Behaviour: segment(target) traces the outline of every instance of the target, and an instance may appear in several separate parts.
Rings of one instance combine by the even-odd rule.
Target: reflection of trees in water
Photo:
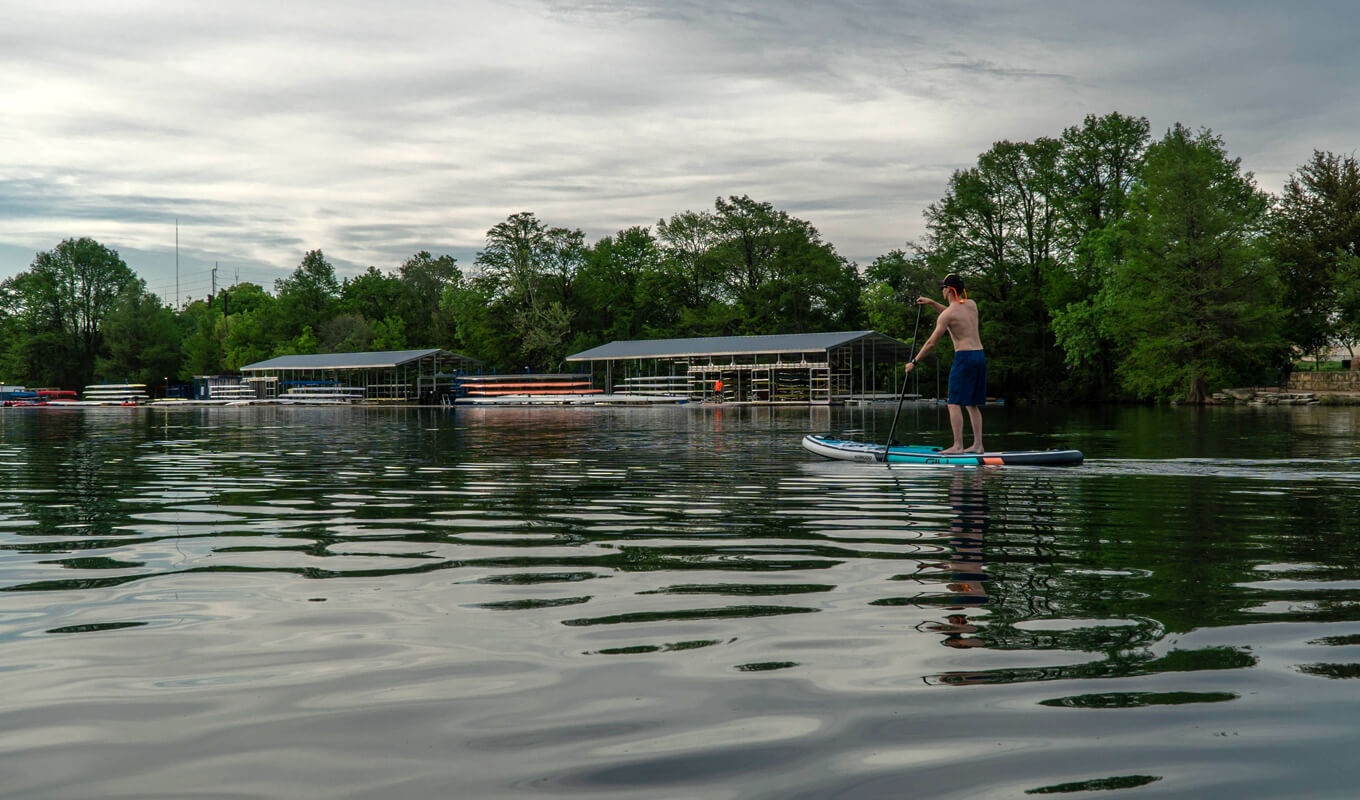
[[[985,614],[954,613],[928,629],[945,635],[947,645],[1011,651],[1054,651],[1054,662],[1086,661],[1053,666],[949,673],[929,677],[932,682],[956,684],[1123,677],[1164,673],[1248,668],[1258,660],[1242,648],[1226,646],[1177,649],[1167,636],[1196,630],[1273,622],[1327,622],[1360,620],[1359,590],[1338,589],[1336,582],[1360,579],[1360,559],[1353,558],[1360,525],[1340,511],[1341,503],[1320,489],[1274,494],[1255,491],[1260,485],[1155,477],[1143,480],[1058,477],[1032,482],[1011,475],[981,484],[994,511],[986,531]]]
[[[928,682],[952,684],[1015,682],[1078,677],[1108,677],[1190,669],[1242,666],[1238,651],[1221,649],[1157,658],[1149,649],[1166,631],[1158,622],[1130,616],[1126,605],[1142,596],[1121,581],[1140,578],[1142,573],[1120,575],[1091,562],[1101,554],[1082,533],[1093,506],[1103,511],[1102,505],[1072,495],[1081,489],[1075,482],[1060,483],[1044,476],[1025,481],[980,469],[951,479],[948,498],[953,514],[948,529],[950,557],[936,567],[947,571],[949,594],[929,598],[931,604],[943,605],[953,613],[919,628],[943,635],[944,646],[1015,651],[1045,650],[1104,654],[1103,660],[1055,667],[953,672],[926,677]],[[1128,624],[1050,629],[1024,627],[1026,621],[1062,619],[1126,619]]]

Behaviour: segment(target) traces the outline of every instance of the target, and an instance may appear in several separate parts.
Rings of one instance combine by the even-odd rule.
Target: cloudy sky
[[[161,0],[0,0],[0,278],[13,274],[65,237],[91,236],[118,250],[163,298],[175,297],[175,219],[179,219],[180,292],[202,297],[215,261],[221,282],[239,278],[269,284],[295,267],[305,251],[320,247],[344,273],[372,264],[389,270],[420,249],[453,254],[469,266],[488,228],[512,213],[529,210],[551,225],[583,228],[591,239],[686,210],[710,208],[717,195],[748,194],[812,222],[844,256],[863,263],[922,234],[922,208],[942,194],[949,175],[997,140],[1054,135],[1088,115],[1116,111],[1149,117],[1156,135],[1175,121],[1213,129],[1272,192],[1315,148],[1350,153],[1360,148],[1360,5],[1349,2],[1067,2],[856,0],[493,0],[184,3]]]

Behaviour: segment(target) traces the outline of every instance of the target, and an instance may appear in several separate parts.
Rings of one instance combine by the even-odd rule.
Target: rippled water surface
[[[988,409],[993,448],[1078,447],[1088,455],[1082,468],[890,467],[823,461],[798,447],[805,432],[831,432],[881,442],[893,409],[293,409],[8,409],[0,413],[0,787],[3,797],[243,797],[998,798],[1048,794],[1157,797],[1353,797],[1360,789],[1352,752],[1360,731],[1360,588],[1360,413],[1353,409]],[[905,426],[941,438],[938,410],[907,410]]]

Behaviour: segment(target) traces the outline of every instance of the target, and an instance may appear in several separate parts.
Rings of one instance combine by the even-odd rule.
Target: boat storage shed
[[[872,330],[819,333],[617,341],[568,356],[566,361],[589,364],[591,374],[613,393],[685,395],[693,401],[767,403],[827,403],[895,396],[892,384],[895,368],[912,357],[910,345]]]
[[[348,395],[357,400],[374,401],[435,403],[441,393],[449,389],[457,377],[479,366],[480,362],[457,353],[436,348],[432,349],[281,356],[241,367],[244,382],[253,385],[258,399],[273,399],[296,394],[299,390],[328,391],[338,395]]]

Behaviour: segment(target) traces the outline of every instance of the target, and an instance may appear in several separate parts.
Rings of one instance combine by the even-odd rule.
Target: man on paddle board
[[[981,408],[986,403],[986,358],[980,338],[978,309],[974,301],[967,299],[963,279],[953,272],[939,282],[942,288],[945,305],[924,296],[917,298],[917,305],[929,305],[938,312],[937,323],[932,334],[916,356],[907,365],[906,370],[909,374],[918,362],[930,352],[947,330],[954,344],[955,355],[949,378],[949,389],[947,403],[953,434],[953,446],[939,451],[941,455],[983,452]],[[973,433],[973,444],[965,450],[963,446],[963,409],[967,410]]]

